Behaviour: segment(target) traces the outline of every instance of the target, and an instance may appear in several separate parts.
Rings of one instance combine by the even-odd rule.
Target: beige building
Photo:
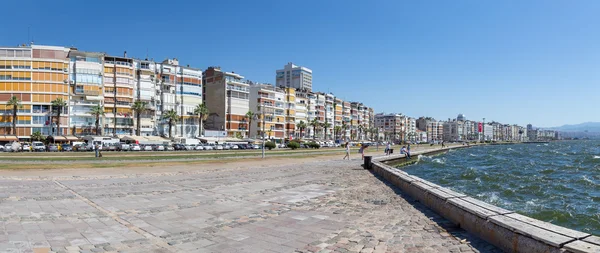
[[[257,115],[256,119],[252,120],[250,127],[251,138],[256,137],[261,138],[264,129],[265,139],[275,140],[279,142],[283,141],[286,137],[285,136],[286,126],[288,122],[286,121],[287,113],[287,102],[285,101],[286,93],[284,88],[279,88],[269,84],[254,84],[250,86],[250,109]]]
[[[206,122],[206,129],[211,130],[222,130],[227,132],[227,136],[231,137],[235,137],[237,133],[247,137],[249,127],[246,113],[251,109],[255,111],[256,108],[251,108],[249,98],[251,81],[244,80],[244,76],[231,72],[222,71],[219,67],[209,67],[204,73],[204,86],[205,84],[204,100],[210,112]],[[250,137],[254,137],[252,133]]]

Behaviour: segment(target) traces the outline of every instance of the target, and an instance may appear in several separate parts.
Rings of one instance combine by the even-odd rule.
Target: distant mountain
[[[561,132],[583,132],[596,133],[600,133],[600,122],[585,122],[585,123],[570,125],[565,125],[557,127],[543,128],[544,129],[557,130]]]

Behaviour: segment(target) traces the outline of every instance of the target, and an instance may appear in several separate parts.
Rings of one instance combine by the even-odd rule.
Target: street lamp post
[[[261,110],[262,124],[262,139],[263,143],[262,144],[262,157],[264,160],[265,156],[265,121],[264,106],[261,106]]]

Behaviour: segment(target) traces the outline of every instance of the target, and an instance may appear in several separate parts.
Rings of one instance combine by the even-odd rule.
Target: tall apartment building
[[[443,122],[443,140],[446,141],[463,141],[465,136],[463,130],[464,132],[464,123],[463,121],[453,120],[448,120],[450,121]]]
[[[296,134],[296,91],[294,88],[284,87],[285,88],[280,88],[284,93],[285,122],[284,135],[284,139],[294,139]]]
[[[324,117],[325,123],[329,125],[328,126],[326,130],[325,137],[326,140],[329,140],[334,139],[333,132],[334,134],[335,121],[334,116],[335,110],[333,106],[334,104],[335,96],[332,94],[324,94],[325,98],[324,114],[325,118]]]
[[[276,71],[276,86],[281,87],[291,87],[297,89],[305,89],[308,91],[312,91],[312,70],[305,67],[297,66],[290,62],[283,67],[285,68]]]
[[[173,136],[190,137],[195,137],[199,135],[199,129],[197,115],[193,114],[194,108],[199,104],[203,104],[203,78],[201,70],[187,66],[180,66],[178,59],[166,59],[158,65],[157,70],[160,80],[161,92],[160,90],[161,107],[161,111],[157,113],[159,124],[159,132],[163,135],[168,135],[168,121],[161,116],[167,111],[172,109],[176,111],[180,119],[172,130]]]
[[[433,142],[439,142],[443,141],[444,133],[444,127],[442,122],[436,121],[429,121],[426,127],[428,141]]]
[[[123,57],[115,56],[104,56],[104,63],[103,79],[104,87],[104,105],[105,115],[103,120],[105,129],[104,134],[111,135],[132,135],[134,130],[133,119],[134,116],[131,107],[134,101],[134,92],[136,83],[136,79],[133,63],[133,59],[127,57],[125,53]]]
[[[157,135],[159,132],[157,123],[158,116],[161,110],[162,102],[160,95],[162,91],[160,83],[161,79],[158,77],[160,64],[151,61],[147,60],[135,60],[134,64],[136,72],[136,80],[137,80],[135,92],[135,98],[140,101],[145,102],[147,110],[141,113],[140,118],[140,133],[135,133],[144,136]],[[135,121],[134,125],[138,123]]]
[[[0,117],[0,134],[10,134],[26,139],[34,132],[38,131],[47,135],[65,135],[70,133],[68,125],[68,107],[64,109],[60,121],[60,129],[56,129],[56,117],[53,117],[51,102],[60,97],[69,103],[69,60],[67,56],[70,48],[50,46],[33,45],[17,47],[0,47],[0,110],[6,116]],[[12,132],[12,108],[5,103],[15,95],[23,105],[18,110],[16,134]]]
[[[342,105],[342,126],[344,127],[345,131],[343,129],[343,139],[347,140],[351,137],[353,132],[351,126],[352,122],[351,107],[351,103],[347,101],[343,101]]]
[[[334,124],[333,126],[334,128],[339,126],[341,128],[343,127],[343,103],[344,103],[342,99],[336,97],[334,100],[334,110],[335,114],[334,119]],[[337,136],[335,136],[335,139],[341,139],[344,135],[343,130],[342,128],[341,131],[337,133]]]
[[[405,135],[404,130],[404,125],[407,118],[403,115],[398,113],[394,113],[386,114],[380,113],[375,115],[375,126],[379,131],[379,132],[384,134],[386,140],[393,141],[401,141]]]
[[[284,134],[287,125],[286,118],[287,102],[285,101],[286,91],[282,88],[275,87],[269,84],[254,84],[250,86],[250,108],[254,113],[258,115],[257,119],[253,120],[250,127],[251,137],[255,133],[260,138],[264,130],[265,138],[280,141],[284,140],[286,138]]]
[[[204,100],[210,112],[206,125],[206,129],[215,130],[222,130],[226,131],[229,137],[235,137],[237,132],[243,136],[247,136],[248,122],[246,118],[246,113],[250,110],[254,111],[258,108],[250,108],[249,97],[251,81],[244,80],[244,77],[233,72],[226,72],[221,70],[220,67],[209,67],[204,74],[204,79],[205,93]],[[254,133],[249,136],[254,138]]]
[[[104,98],[103,69],[104,54],[100,53],[79,51],[73,47],[68,56],[70,60],[70,74],[69,81],[71,88],[69,103],[69,126],[73,129],[72,133],[75,135],[96,135],[95,117],[89,113],[94,106],[103,105]],[[101,118],[99,124],[99,130],[98,134],[102,134],[102,129],[104,124]]]
[[[307,134],[309,119],[308,114],[309,100],[308,95],[309,91],[300,89],[295,91],[295,127],[296,125],[295,134],[295,138],[305,138],[305,136],[309,136]],[[298,126],[300,122],[303,122],[307,127],[301,131]]]

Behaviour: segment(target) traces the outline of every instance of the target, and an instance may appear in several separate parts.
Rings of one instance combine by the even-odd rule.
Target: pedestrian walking
[[[94,144],[95,157],[98,158],[99,156],[99,149],[98,144]]]
[[[442,148],[446,147],[445,146],[444,141],[441,142]]]
[[[347,157],[349,161],[350,159],[350,147],[348,142],[346,142],[345,145],[345,153],[346,153],[343,159],[344,161]]]
[[[361,153],[362,159],[363,161],[364,159],[364,153],[365,151],[368,147],[368,145],[364,144],[363,146],[362,144],[359,150],[360,155]]]

